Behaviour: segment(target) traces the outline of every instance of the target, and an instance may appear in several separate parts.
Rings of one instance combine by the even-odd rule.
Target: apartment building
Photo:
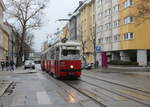
[[[88,63],[94,63],[94,41],[96,33],[94,32],[96,31],[95,28],[96,30],[95,23],[95,0],[87,0],[82,6],[80,9],[80,31],[81,41],[80,39],[82,51],[82,56],[84,57],[83,59]]]
[[[79,43],[80,39],[80,14],[79,10],[83,4],[84,2],[83,1],[79,1],[79,6],[75,9],[70,18],[69,23],[69,29],[70,35],[69,40],[78,41]]]
[[[4,0],[0,0],[0,60],[4,59],[4,50],[5,50],[3,46],[3,29],[2,31],[3,25],[2,27],[3,23],[3,12],[5,11],[5,7],[3,1]]]
[[[97,20],[96,29],[96,34],[97,40],[96,45],[100,47],[101,48],[101,52],[97,54],[97,59],[101,65],[102,54],[101,56],[101,54],[105,52],[109,60],[119,60],[126,61],[137,62],[142,66],[147,66],[148,62],[150,62],[150,55],[149,57],[150,51],[150,44],[149,46],[150,39],[149,35],[150,33],[150,29],[149,31],[150,25],[150,20],[145,20],[144,22],[141,18],[137,17],[136,17],[139,2],[140,3],[142,3],[142,0],[96,0],[96,22]]]

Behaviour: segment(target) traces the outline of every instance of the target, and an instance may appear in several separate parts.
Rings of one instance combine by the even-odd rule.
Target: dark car
[[[82,65],[82,69],[92,69],[92,64],[88,63]]]

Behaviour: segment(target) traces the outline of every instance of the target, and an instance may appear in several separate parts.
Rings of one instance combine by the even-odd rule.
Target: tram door
[[[55,68],[56,74],[58,74],[60,69],[59,62],[59,51],[60,53],[59,48],[58,46],[55,51],[56,55],[55,53],[55,60],[56,58],[55,63]]]
[[[103,52],[101,53],[102,59],[102,68],[107,68],[108,66],[108,59],[106,53],[107,52]]]

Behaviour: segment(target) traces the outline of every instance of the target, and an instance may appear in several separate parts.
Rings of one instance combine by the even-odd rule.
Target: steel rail
[[[85,96],[89,98],[93,101],[100,105],[102,107],[108,107],[105,105],[101,102],[95,99],[91,96],[83,92],[79,89],[75,87],[64,81],[60,81],[62,82],[74,89],[78,92]],[[48,75],[47,75],[49,79],[50,79],[58,86],[62,88],[62,86],[61,86],[57,83],[56,79],[52,78],[52,76]],[[64,87],[63,89],[65,90]],[[47,72],[46,74],[48,74]]]
[[[108,89],[101,86],[96,85],[92,83],[85,81],[81,79],[80,80],[80,81],[88,84],[96,87],[99,88],[103,89],[111,93],[118,95],[127,99],[138,103],[144,105],[148,107],[150,107],[150,104],[147,104],[143,102],[138,100],[137,98],[132,98],[128,96],[130,95],[124,95],[120,93],[118,93],[114,91]]]
[[[108,80],[97,78],[98,77],[89,76],[89,73],[88,75],[84,74],[81,75],[94,79],[102,81],[116,85],[126,88],[133,89],[131,90],[135,90],[145,93],[150,94],[150,92],[146,91],[133,87],[122,84],[114,82]]]
[[[91,96],[83,92],[79,89],[68,83],[63,81],[64,83],[76,90],[85,96],[91,99],[101,105],[101,107],[108,107],[105,105],[101,102],[95,99]]]

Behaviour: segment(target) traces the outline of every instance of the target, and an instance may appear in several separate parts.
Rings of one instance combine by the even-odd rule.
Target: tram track
[[[63,82],[66,84],[79,92],[87,97],[91,99],[97,103],[100,104],[101,107],[108,107],[100,101],[95,97],[95,98],[92,96],[91,96],[88,94],[79,89],[80,88],[75,87],[72,85],[66,82]]]
[[[95,98],[91,96],[77,88],[64,81],[61,81],[57,80],[51,76],[49,75],[48,74],[48,78],[52,80],[56,85],[60,87],[66,92],[69,94],[66,90],[66,89],[61,86],[58,82],[62,82],[68,86],[75,90],[86,97],[90,99],[96,103],[100,105],[100,107],[108,107],[102,103],[102,102]]]
[[[139,104],[145,105],[146,107],[150,107],[150,104],[145,103],[145,102],[138,99],[125,94],[124,94],[115,91],[104,87],[102,86],[96,85],[94,83],[92,83],[85,80],[80,79],[80,81],[88,84],[107,91],[109,92],[125,98],[129,100],[139,103]],[[131,89],[133,90],[133,88],[130,88]],[[70,85],[72,85],[70,84]],[[126,87],[127,88],[127,87]],[[128,87],[129,88],[129,87]]]
[[[106,79],[103,79],[92,76],[86,74],[82,74],[83,76],[94,79],[106,82],[112,84],[120,86],[126,88],[130,88],[130,89],[139,91],[145,93],[150,94],[150,92],[148,91],[147,91],[133,87],[123,84],[122,84],[115,82],[110,81]]]
[[[109,92],[117,95],[125,98],[131,101],[133,101],[143,105],[147,107],[150,107],[150,104],[145,103],[141,101],[130,97],[126,95],[121,94],[111,90],[107,89],[103,87],[98,86],[96,85],[83,80],[80,80],[80,81],[88,84],[96,87],[107,91]],[[74,85],[67,82],[65,82],[66,84],[77,90],[82,93],[83,93],[80,89],[81,88],[77,89],[79,88],[75,86]],[[92,97],[90,96],[89,96],[90,98]],[[103,105],[105,105],[104,102]],[[103,106],[106,107],[108,106]],[[85,94],[86,93],[84,93],[84,94]]]
[[[74,81],[71,82],[70,80],[68,81],[60,81],[55,79],[51,77],[49,77],[54,83],[60,87],[61,87],[60,83],[57,82],[62,82],[64,83],[78,92],[87,97],[98,104],[102,107],[107,107],[106,105],[108,104],[104,102],[99,100],[98,97],[100,96],[96,95],[94,97],[88,93],[87,93],[84,91],[80,89],[85,88],[83,87],[79,88],[79,87],[72,83],[72,82],[76,82]],[[125,98],[129,100],[130,101],[131,101],[135,102],[144,106],[141,107],[145,106],[143,107],[150,107],[150,104],[144,102],[139,100],[139,99],[131,97],[132,96],[125,95],[121,93],[115,91],[104,87],[103,86],[99,86],[95,84],[82,79],[81,77],[79,80],[76,80],[87,84],[88,84],[92,86],[94,86],[100,89],[101,89],[105,90],[109,92]],[[110,81],[108,82],[106,80],[102,80],[100,81],[103,81],[111,84],[118,85],[117,84]],[[124,88],[129,88],[133,90],[135,88],[131,88],[127,86],[127,87],[125,86],[126,87]],[[86,76],[87,77],[92,79],[95,79],[94,77],[91,78],[92,77],[88,76],[90,77]],[[125,85],[120,85],[120,83],[119,86],[125,87],[123,86]],[[98,79],[96,78],[96,80],[99,80],[101,79]],[[66,90],[65,88],[62,90]],[[84,76],[86,75],[82,75]],[[138,89],[137,91],[139,91]],[[143,92],[142,90],[141,92]]]

